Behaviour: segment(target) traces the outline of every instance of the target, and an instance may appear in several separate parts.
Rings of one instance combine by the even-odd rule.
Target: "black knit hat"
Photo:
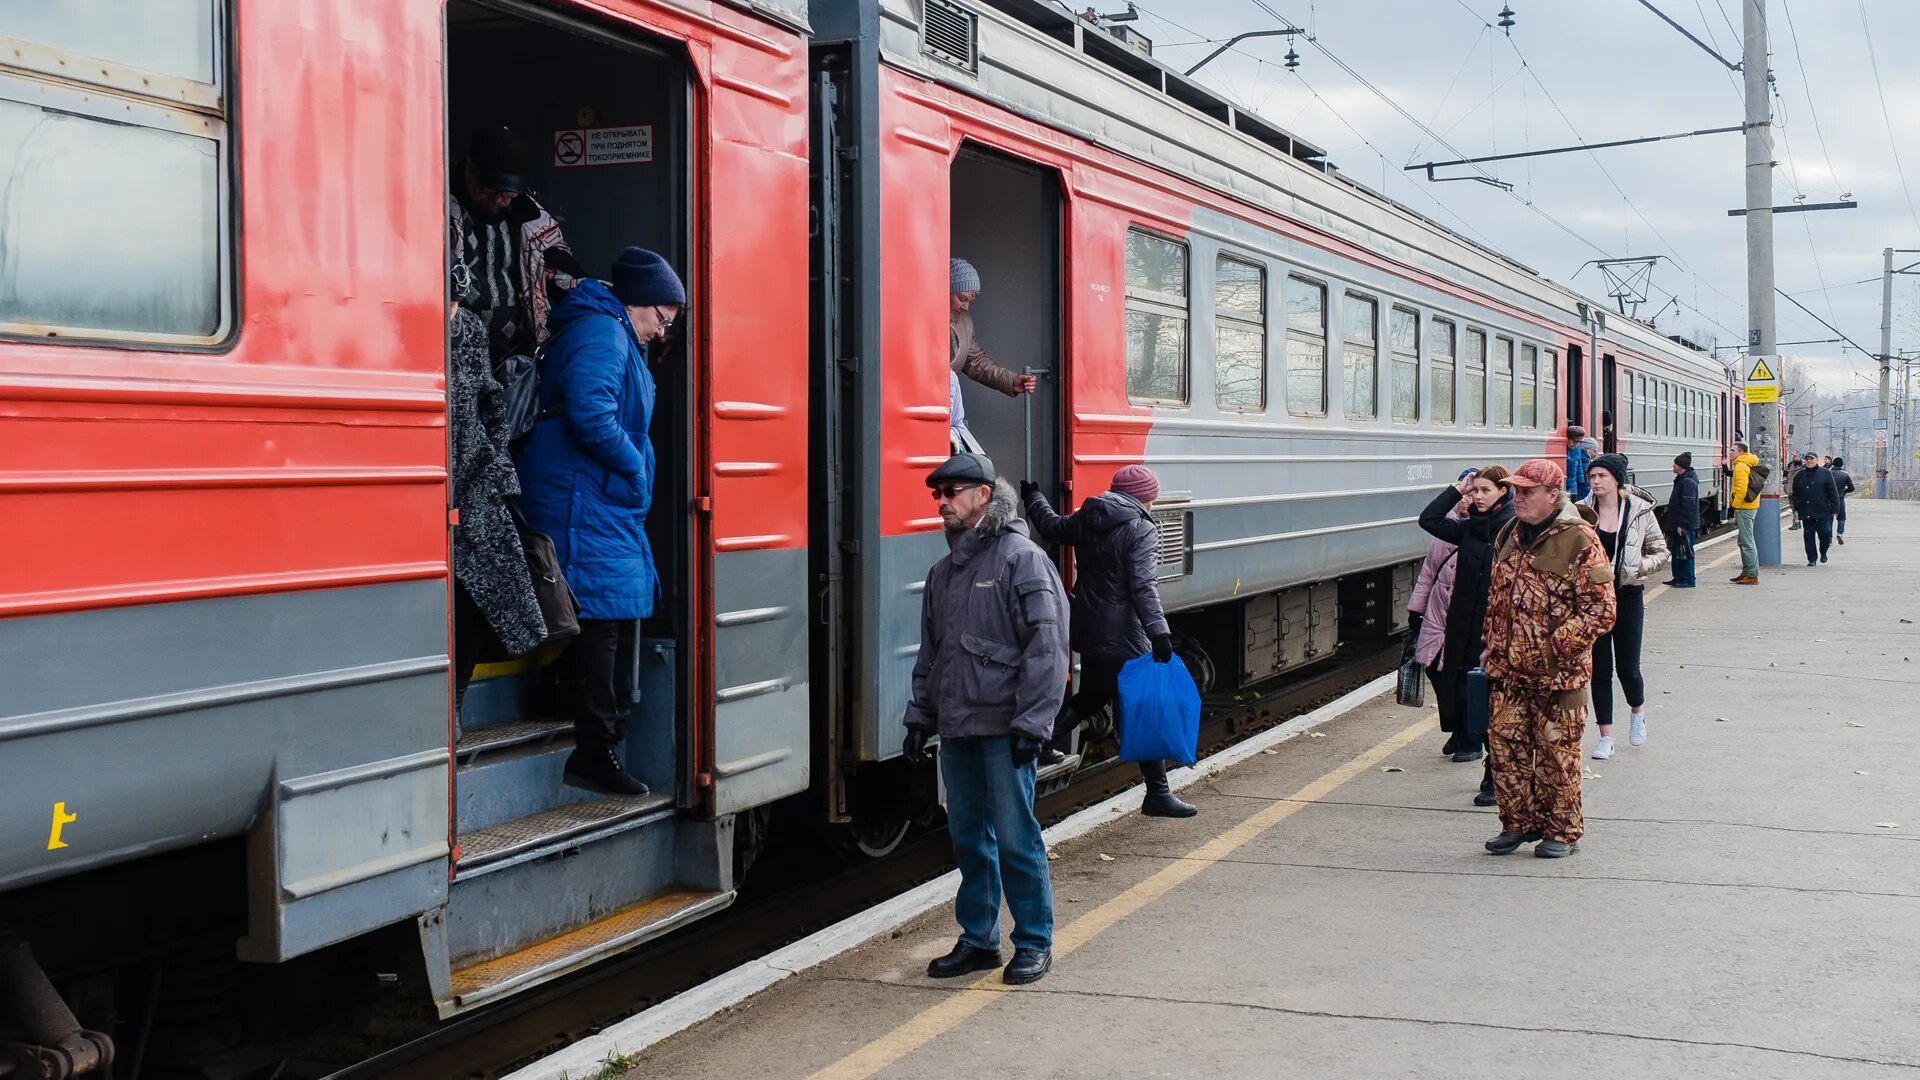
[[[1588,468],[1589,476],[1597,469],[1603,469],[1609,472],[1615,477],[1617,484],[1623,487],[1627,484],[1627,476],[1630,467],[1628,459],[1623,455],[1616,453],[1606,453],[1593,458]]]
[[[510,129],[503,126],[481,128],[475,132],[469,146],[466,160],[479,183],[485,187],[516,194],[526,190],[532,166],[532,154],[526,142]]]
[[[1692,468],[1692,458],[1690,452],[1683,452],[1674,459],[1674,464],[1684,470]]]
[[[622,250],[611,267],[611,291],[625,305],[632,307],[655,305],[682,306],[688,302],[683,282],[661,255],[645,249],[631,246]]]

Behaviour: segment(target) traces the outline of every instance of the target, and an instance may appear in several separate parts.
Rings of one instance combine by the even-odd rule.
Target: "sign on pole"
[[[1875,443],[1876,449],[1884,449],[1889,445],[1887,432],[1880,431],[1875,433]]]
[[[1889,425],[1888,420],[1877,418],[1873,420],[1872,426],[1874,430],[1886,430]]]
[[[1747,404],[1773,403],[1779,401],[1780,389],[1777,368],[1777,357],[1753,356],[1753,363],[1746,377],[1744,396]]]

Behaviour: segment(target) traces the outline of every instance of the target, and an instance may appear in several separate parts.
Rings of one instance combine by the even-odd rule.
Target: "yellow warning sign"
[[[1762,383],[1760,384],[1749,384],[1745,387],[1744,398],[1747,404],[1773,403],[1779,400],[1779,388],[1777,383]]]
[[[1747,382],[1764,381],[1776,381],[1776,376],[1767,365],[1764,357],[1757,357],[1755,365],[1747,376]]]

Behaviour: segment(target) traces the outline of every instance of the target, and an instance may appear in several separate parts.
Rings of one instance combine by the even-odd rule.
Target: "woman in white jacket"
[[[1644,585],[1669,567],[1671,556],[1650,499],[1627,485],[1628,460],[1624,455],[1610,453],[1594,458],[1589,467],[1590,496],[1581,503],[1594,512],[1594,526],[1614,567],[1617,614],[1613,628],[1594,643],[1592,695],[1599,736],[1591,755],[1596,759],[1612,757],[1612,683],[1616,673],[1630,709],[1629,744],[1639,746],[1646,740],[1646,690],[1640,660],[1644,628]]]

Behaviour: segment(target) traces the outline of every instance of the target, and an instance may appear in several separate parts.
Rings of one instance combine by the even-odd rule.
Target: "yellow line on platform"
[[[1055,958],[1066,955],[1221,860],[1306,806],[1326,796],[1435,728],[1436,720],[1429,715],[1313,781],[1281,801],[1273,803],[1071,923],[1056,934],[1053,949]],[[884,1036],[811,1075],[808,1080],[864,1080],[949,1031],[1014,988],[999,982],[999,971],[990,971]]]

